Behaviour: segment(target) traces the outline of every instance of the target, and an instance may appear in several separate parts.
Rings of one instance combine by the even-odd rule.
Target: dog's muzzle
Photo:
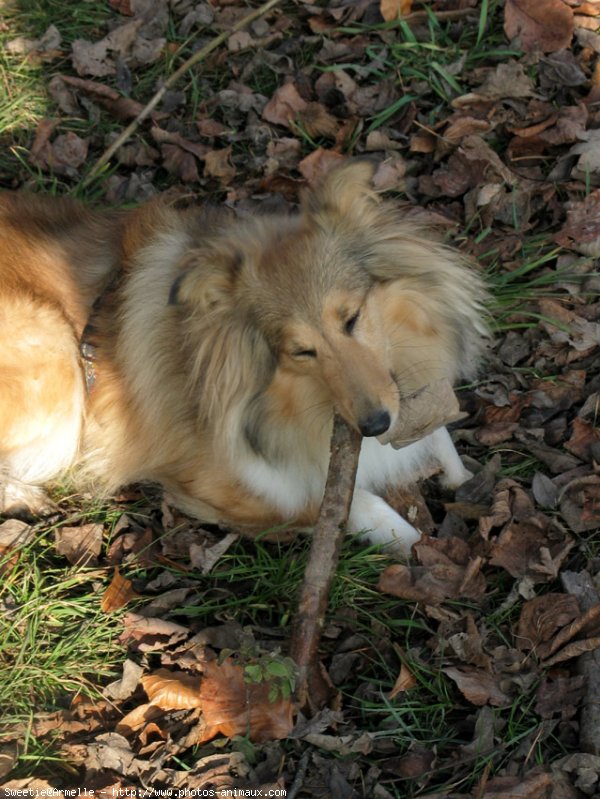
[[[377,410],[370,413],[365,417],[359,420],[359,430],[363,437],[372,437],[380,435],[386,432],[390,426],[391,422],[390,414],[384,410]]]

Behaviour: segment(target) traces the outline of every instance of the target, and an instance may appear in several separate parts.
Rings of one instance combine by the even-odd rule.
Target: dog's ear
[[[178,306],[188,360],[187,371],[190,392],[196,397],[199,422],[214,431],[226,442],[235,440],[244,428],[246,409],[268,386],[276,367],[276,360],[252,308],[244,299],[244,292],[236,292],[246,257],[234,244],[224,241],[210,245],[210,249],[189,251],[180,265],[180,273],[171,287],[169,303]]]
[[[303,211],[311,215],[320,214],[349,218],[362,221],[369,218],[378,205],[378,198],[372,186],[372,180],[376,165],[373,161],[366,159],[356,159],[333,169],[318,186],[305,192],[301,199],[301,207]]]
[[[220,306],[226,306],[229,302],[244,259],[243,253],[235,248],[226,246],[222,249],[211,249],[210,251],[190,250],[179,264],[180,272],[171,287],[168,300],[170,305],[182,305],[204,313],[209,312]]]

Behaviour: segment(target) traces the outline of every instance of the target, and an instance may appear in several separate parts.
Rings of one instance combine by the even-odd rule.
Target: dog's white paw
[[[449,433],[445,428],[440,428],[428,437],[428,446],[430,447],[434,457],[442,468],[442,472],[439,479],[443,487],[450,489],[456,489],[474,475],[464,466],[457,451]]]
[[[467,469],[461,463],[456,465],[450,470],[445,470],[440,476],[440,482],[443,487],[449,489],[454,490],[473,477],[473,473]]]
[[[420,532],[399,515],[381,498],[362,489],[358,489],[355,493],[350,515],[349,522],[351,532],[364,532],[360,539],[369,543],[381,546],[389,553],[404,559],[410,556],[412,546],[421,538]]]
[[[14,479],[0,479],[0,512],[9,516],[19,517],[46,516],[56,511],[56,505],[51,501],[43,488],[25,483]]]

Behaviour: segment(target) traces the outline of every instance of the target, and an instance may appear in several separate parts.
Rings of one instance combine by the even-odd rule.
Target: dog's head
[[[394,207],[382,204],[370,186],[374,166],[361,160],[332,171],[319,188],[305,193],[298,216],[260,218],[230,226],[216,236],[208,232],[200,247],[188,253],[172,293],[172,300],[187,311],[186,326],[192,360],[192,384],[197,387],[202,415],[214,422],[234,410],[241,425],[247,409],[286,387],[292,408],[295,394],[332,407],[365,436],[382,435],[393,422],[403,396],[435,379],[470,373],[486,327],[481,321],[482,285],[475,272],[469,270],[460,256],[400,219]]]

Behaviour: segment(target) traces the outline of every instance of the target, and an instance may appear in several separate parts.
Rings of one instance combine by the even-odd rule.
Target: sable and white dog
[[[0,196],[0,511],[43,510],[47,499],[41,486],[72,467],[96,478],[106,492],[133,481],[156,481],[166,488],[181,509],[208,522],[266,528],[286,522],[305,527],[314,523],[323,494],[334,408],[364,436],[349,526],[351,531],[369,531],[368,538],[407,553],[420,534],[376,494],[390,484],[412,482],[436,460],[448,485],[458,485],[468,476],[445,428],[399,451],[377,441],[396,419],[403,397],[438,378],[472,377],[487,333],[481,308],[485,293],[480,279],[461,256],[403,220],[370,189],[372,165],[357,160],[332,171],[319,188],[305,193],[299,214],[263,216],[240,220],[220,210],[177,210],[157,200],[132,211],[95,211],[69,200],[8,193]],[[81,335],[91,317],[95,350],[95,384],[87,390],[80,352]]]

